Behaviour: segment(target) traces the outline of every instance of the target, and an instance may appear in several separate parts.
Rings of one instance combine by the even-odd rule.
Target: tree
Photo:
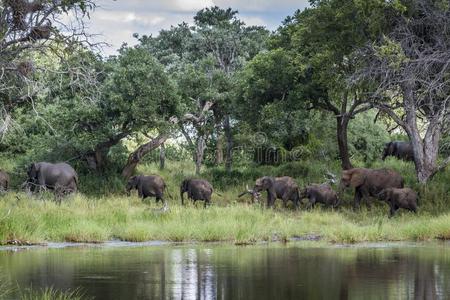
[[[141,133],[158,132],[159,136],[155,140],[151,139],[130,155],[122,171],[123,176],[130,176],[143,156],[168,138],[167,134],[170,130],[170,117],[176,114],[178,103],[175,86],[166,74],[162,65],[146,50],[138,47],[134,48],[123,47],[119,52],[119,56],[111,58],[105,62],[88,51],[79,51],[72,56],[68,65],[61,65],[61,72],[56,72],[51,80],[60,82],[60,85],[50,85],[49,94],[44,96],[39,109],[43,115],[54,129],[54,139],[74,150],[77,155],[86,159],[90,168],[97,170],[102,170],[107,166],[110,150],[127,138],[132,138]],[[87,72],[68,72],[65,68],[76,69],[87,70]]]
[[[194,18],[196,26],[197,38],[199,42],[199,47],[207,55],[211,55],[215,61],[215,67],[223,73],[223,77],[225,81],[233,81],[233,77],[237,71],[242,67],[245,61],[251,58],[263,49],[268,34],[266,30],[260,27],[245,27],[245,24],[237,18],[238,12],[229,8],[225,10],[215,6],[216,7],[206,8],[198,12]],[[225,165],[227,171],[231,171],[233,142],[231,124],[231,104],[234,99],[230,99],[231,91],[233,83],[229,82],[226,90],[217,90],[218,93],[214,99],[214,113],[216,126],[217,144],[217,152],[221,151],[220,122],[224,130],[227,143],[226,148],[226,156]]]
[[[393,7],[386,16],[386,20],[394,25],[389,33],[373,43],[368,44],[359,51],[359,57],[362,65],[352,78],[357,82],[363,81],[372,88],[370,95],[374,105],[391,118],[407,133],[413,146],[415,167],[418,181],[422,183],[426,182],[450,163],[450,157],[446,158],[441,165],[438,165],[439,143],[450,120],[450,81],[448,75],[450,71],[450,21],[448,17],[450,10],[446,1],[414,0],[412,1],[403,1],[401,6]]]
[[[42,91],[42,86],[35,81],[33,74],[37,72],[33,59],[37,53],[57,52],[61,54],[63,51],[74,44],[86,42],[87,37],[83,30],[83,24],[82,20],[95,5],[93,1],[87,0],[54,1],[42,0],[0,0],[0,107],[2,119],[2,126],[0,126],[0,135],[4,136],[12,122],[11,113],[16,106],[25,105],[35,98],[38,92]],[[72,14],[77,17],[68,21],[67,15]],[[72,20],[76,26],[65,27]],[[63,15],[66,19],[62,20]]]
[[[195,15],[195,26],[188,26],[185,22],[171,29],[161,31],[158,37],[140,37],[141,45],[149,50],[163,64],[176,82],[186,111],[178,117],[181,122],[185,113],[198,114],[203,110],[198,103],[211,102],[214,121],[213,129],[209,127],[210,122],[202,122],[204,128],[200,130],[198,124],[190,128],[184,128],[185,133],[196,135],[189,143],[193,152],[194,160],[204,155],[198,151],[205,148],[194,144],[193,140],[197,141],[201,140],[197,134],[206,135],[205,139],[214,132],[216,142],[217,152],[221,151],[221,132],[224,128],[227,144],[226,167],[230,171],[232,160],[232,135],[231,120],[232,109],[230,104],[234,95],[236,71],[240,69],[246,61],[250,59],[263,48],[268,34],[266,30],[260,27],[247,27],[237,17],[237,11],[212,7],[201,10]],[[217,155],[217,162],[221,162],[220,155]]]
[[[386,5],[385,1],[377,0],[362,1],[348,0],[313,0],[311,4],[311,8],[298,12],[292,17],[287,18],[283,26],[279,30],[271,44],[272,48],[281,48],[291,55],[291,62],[297,67],[296,82],[296,92],[300,101],[310,105],[308,108],[331,112],[336,117],[336,133],[342,168],[347,169],[352,167],[349,155],[348,142],[348,124],[356,115],[372,108],[372,106],[365,97],[364,88],[356,85],[349,86],[346,81],[348,77],[355,69],[355,63],[352,58],[352,54],[358,46],[364,45],[371,38],[384,30],[382,13]]]

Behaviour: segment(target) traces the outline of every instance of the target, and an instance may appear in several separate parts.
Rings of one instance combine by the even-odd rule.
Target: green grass
[[[14,299],[27,300],[72,300],[91,299],[86,297],[83,294],[80,289],[61,291],[56,289],[52,287],[41,289],[36,289],[32,287],[23,288],[19,288],[19,286],[14,284],[2,273],[0,276],[0,299],[13,299],[14,295]]]
[[[389,241],[450,239],[450,213],[444,213],[435,217],[423,211],[417,215],[407,212],[402,213],[390,220],[387,216],[387,206],[378,206],[369,211],[364,208],[358,213],[346,208],[336,211],[318,208],[312,211],[295,211],[278,208],[273,210],[264,209],[259,206],[236,203],[223,206],[214,205],[206,209],[190,205],[183,207],[170,201],[170,210],[162,213],[154,202],[143,203],[136,197],[109,197],[96,200],[79,195],[68,199],[59,206],[53,202],[27,198],[24,194],[17,194],[22,199],[17,202],[16,194],[10,194],[0,201],[0,242],[4,244],[10,240],[28,241],[33,243],[50,241],[61,242],[101,242],[116,239],[136,242],[152,240],[178,241],[218,241],[240,243],[251,243],[259,241],[285,240],[294,237],[301,237],[309,235],[318,235],[327,242],[350,243],[370,241]]]
[[[313,165],[306,162],[297,162],[275,167],[266,166],[258,167],[250,165],[237,167],[230,176],[220,168],[206,169],[202,176],[212,182],[218,194],[213,194],[213,205],[204,210],[200,202],[197,208],[190,204],[185,207],[180,206],[179,184],[186,177],[193,176],[194,167],[192,162],[167,162],[167,168],[161,172],[155,164],[141,165],[137,172],[141,174],[160,174],[166,180],[170,197],[166,196],[171,210],[163,213],[153,199],[143,203],[136,196],[126,197],[124,193],[124,182],[117,176],[108,182],[108,177],[96,178],[93,174],[81,180],[81,193],[65,200],[60,206],[52,201],[52,196],[32,197],[20,192],[12,192],[0,197],[0,243],[4,244],[11,240],[28,241],[33,243],[48,242],[101,242],[115,239],[138,242],[151,240],[180,241],[219,241],[243,244],[261,241],[283,240],[317,234],[326,242],[343,243],[445,239],[450,239],[450,171],[440,173],[426,186],[419,186],[414,179],[414,169],[413,164],[390,159],[386,162],[376,162],[371,167],[388,167],[398,170],[405,178],[407,184],[420,192],[421,198],[419,213],[415,215],[403,210],[396,217],[388,219],[388,204],[377,202],[369,212],[364,206],[359,212],[351,209],[353,193],[350,189],[344,194],[342,207],[335,211],[319,208],[312,211],[284,209],[278,207],[273,210],[268,210],[258,205],[250,205],[248,197],[237,198],[238,194],[244,190],[247,184],[251,186],[256,178],[263,175],[292,175],[302,187],[305,183],[324,182],[323,174],[329,171],[339,174],[339,163],[317,163]],[[98,192],[89,193],[95,185]]]

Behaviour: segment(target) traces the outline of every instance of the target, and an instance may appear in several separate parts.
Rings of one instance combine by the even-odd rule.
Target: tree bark
[[[233,140],[230,122],[230,116],[226,115],[224,119],[224,130],[227,144],[226,145],[226,159],[225,164],[226,170],[227,172],[231,172],[233,159],[232,157],[233,153]]]
[[[138,147],[134,152],[129,155],[127,162],[122,171],[122,176],[125,178],[129,178],[134,173],[135,169],[144,156],[153,150],[157,148],[162,144],[168,139],[168,135],[163,134]]]
[[[196,171],[195,170],[196,175],[200,175],[202,163],[203,163],[204,153],[204,152],[206,148],[206,143],[204,138],[203,135],[201,135],[197,138],[196,145],[196,153],[195,157]]]
[[[223,139],[219,132],[217,131],[216,149],[215,154],[215,165],[218,166],[222,164],[223,162]]]
[[[336,117],[337,123],[337,138],[338,144],[339,154],[341,161],[341,165],[344,171],[353,168],[350,159],[348,147],[348,128],[349,118],[345,116],[338,116]]]
[[[165,145],[163,142],[160,147],[159,159],[160,165],[159,163],[159,168],[160,170],[164,170],[165,166],[165,156],[166,152],[165,149]]]
[[[403,126],[409,137],[412,145],[417,179],[420,183],[425,183],[436,174],[438,168],[437,163],[439,147],[439,143],[443,121],[440,114],[433,117],[429,120],[428,128],[427,128],[424,139],[421,138],[419,129],[417,125],[417,108],[412,84],[406,84],[403,88],[404,106],[406,113],[406,124]]]

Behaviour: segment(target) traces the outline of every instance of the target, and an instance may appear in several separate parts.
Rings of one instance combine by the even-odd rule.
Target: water
[[[21,287],[39,288],[52,286],[61,290],[81,288],[85,295],[99,299],[378,299],[450,299],[450,244],[408,245],[404,244],[376,245],[361,247],[313,247],[295,244],[286,245],[262,245],[247,247],[240,247],[229,245],[195,245],[187,246],[163,245],[155,246],[141,245],[134,247],[92,247],[38,248],[19,251],[0,250],[0,272]]]

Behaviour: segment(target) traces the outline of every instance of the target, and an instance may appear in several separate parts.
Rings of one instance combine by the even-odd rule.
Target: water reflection
[[[308,248],[293,246],[262,246],[241,248],[230,246],[200,247],[83,248],[45,249],[16,252],[0,251],[0,269],[13,281],[24,287],[41,287],[52,286],[58,289],[65,289],[81,287],[87,295],[100,299],[400,299],[447,299],[450,294],[450,246],[441,245],[412,247],[401,246],[386,248]]]

